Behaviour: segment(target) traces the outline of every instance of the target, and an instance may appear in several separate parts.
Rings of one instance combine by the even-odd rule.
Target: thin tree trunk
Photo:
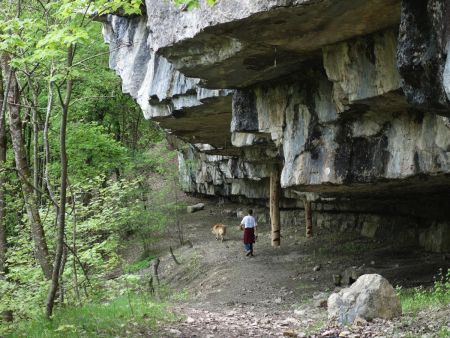
[[[77,239],[77,223],[76,200],[76,196],[72,188],[72,186],[70,186],[72,198],[72,204],[73,224],[73,228],[72,239],[73,245],[72,249],[73,255],[72,253],[73,261],[72,259],[73,281],[75,294],[78,304],[80,304],[81,300],[78,283],[78,279],[76,263],[77,249],[76,243]]]
[[[23,125],[24,129],[24,135],[26,135],[25,142],[26,153],[26,157],[29,169],[31,166],[31,157],[32,157],[31,153],[31,149],[32,129],[30,125],[31,123],[31,109],[28,108],[25,117]],[[36,190],[32,193],[36,194]]]
[[[60,271],[59,280],[60,287],[59,290],[60,301],[60,305],[64,304],[65,298],[65,290],[63,282],[63,274],[65,266],[67,259],[67,249],[64,245],[63,251],[63,255],[62,255]]]
[[[50,119],[53,103],[53,85],[52,81],[49,81],[48,90],[47,104],[46,111],[43,136],[44,142],[45,165],[44,166],[44,178],[45,184],[51,200],[56,207],[56,214],[58,214],[58,204],[50,182],[49,175],[50,153],[49,140],[48,136],[49,130]],[[54,74],[54,69],[52,64],[50,74],[50,79]]]
[[[61,268],[63,268],[61,262],[63,254],[64,248],[65,222],[67,186],[67,169],[68,165],[66,147],[66,134],[69,105],[72,92],[72,87],[73,83],[72,79],[66,79],[66,92],[63,100],[59,92],[58,92],[61,103],[62,113],[60,127],[60,151],[61,173],[60,199],[57,228],[57,239],[55,260],[51,286],[48,294],[46,308],[46,317],[50,318],[52,314],[56,295],[58,289],[59,277],[62,273]],[[74,47],[72,44],[68,49],[68,67],[72,66]]]
[[[50,279],[52,274],[52,267],[49,258],[49,254],[44,231],[40,217],[36,198],[35,197],[34,190],[30,180],[31,176],[26,157],[26,152],[22,132],[22,124],[20,116],[20,110],[19,89],[16,77],[13,69],[11,69],[11,85],[8,95],[8,100],[10,124],[10,131],[15,157],[16,166],[19,177],[26,206],[28,217],[31,223],[31,232],[34,243],[35,254],[46,278]]]
[[[4,82],[2,68],[0,64],[0,99],[2,103],[0,113],[0,279],[7,273],[6,257],[7,251],[7,237],[5,219],[5,196],[4,185],[5,181],[4,177],[5,173],[7,143],[5,122],[6,102],[7,102],[5,98],[8,96],[11,73],[6,80],[5,87],[3,85]]]
[[[270,213],[272,237],[272,247],[280,247],[280,212],[279,208],[280,190],[280,178],[279,171],[278,167],[273,169],[270,178]]]
[[[33,135],[33,184],[35,187],[39,187],[39,141],[38,114],[37,109],[38,103],[38,99],[36,91],[32,83],[30,76],[28,76],[28,86],[32,96],[31,109],[31,119]],[[39,191],[36,189],[34,189],[35,195],[37,201],[40,201],[41,196]]]

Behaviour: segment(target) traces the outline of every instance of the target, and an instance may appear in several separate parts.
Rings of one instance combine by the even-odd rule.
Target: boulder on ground
[[[378,274],[365,274],[358,278],[356,282],[350,287],[344,289],[337,293],[333,293],[328,299],[328,315],[330,319],[335,320],[342,325],[353,323],[355,319],[360,318],[367,320],[371,320],[375,318],[391,319],[402,314],[400,300],[391,284],[385,278]]]
[[[341,281],[343,285],[351,286],[359,277],[365,274],[371,274],[376,273],[376,269],[375,269],[371,267],[366,267],[364,264],[360,266],[352,266],[347,268],[342,272],[341,277],[342,275]]]
[[[191,213],[204,209],[204,205],[205,206],[203,203],[199,203],[191,206],[187,206],[187,212],[190,213]]]

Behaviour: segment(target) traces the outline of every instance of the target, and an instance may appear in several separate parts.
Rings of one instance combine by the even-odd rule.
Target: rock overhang
[[[284,189],[297,189],[329,196],[349,196],[403,194],[421,192],[448,191],[449,153],[449,130],[445,119],[410,103],[404,95],[404,81],[397,69],[398,46],[397,41],[400,19],[400,1],[247,1],[221,0],[215,5],[186,12],[178,10],[169,2],[146,0],[148,17],[127,19],[126,25],[114,17],[109,21],[117,40],[120,35],[132,41],[126,54],[137,56],[133,60],[127,59],[130,71],[113,62],[112,66],[124,78],[124,89],[136,97],[147,116],[158,120],[161,125],[188,143],[206,143],[213,147],[196,149],[206,155],[221,155],[225,157],[214,159],[218,163],[203,170],[225,170],[224,179],[253,180],[258,176],[254,170],[251,176],[230,175],[223,163],[233,166],[225,156],[232,156],[252,166],[282,164],[281,182]],[[204,182],[200,190],[257,197],[243,182],[218,191],[209,187],[215,183],[201,178]],[[264,180],[268,177],[266,168],[259,171],[260,178]],[[146,69],[144,75],[132,70]]]
[[[163,2],[156,0],[146,0],[149,10],[149,25],[158,26],[158,32],[154,32],[152,42],[159,54],[163,55],[181,71],[188,76],[202,78],[202,86],[210,88],[243,88],[260,82],[272,80],[299,70],[302,61],[313,58],[324,46],[398,25],[400,21],[400,0],[348,0],[344,1],[314,0],[292,1],[279,0],[269,1],[219,1],[212,7],[202,3],[201,8],[186,12],[174,10],[169,2]],[[170,26],[171,34],[163,34],[165,26]]]

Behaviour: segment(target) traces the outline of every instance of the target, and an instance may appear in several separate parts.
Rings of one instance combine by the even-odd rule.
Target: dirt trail
[[[237,226],[240,221],[236,218],[227,218],[221,212],[225,209],[236,209],[236,205],[217,206],[209,203],[205,210],[182,216],[186,236],[193,245],[178,248],[174,252],[181,264],[177,265],[169,256],[162,257],[160,271],[162,280],[178,290],[187,290],[188,300],[179,302],[173,310],[182,316],[183,320],[163,328],[157,335],[161,337],[276,337],[281,336],[304,337],[308,336],[338,337],[342,330],[327,327],[327,312],[323,302],[334,289],[332,275],[339,273],[351,266],[366,266],[388,278],[393,285],[410,285],[429,284],[438,268],[446,264],[441,255],[432,255],[417,251],[393,249],[371,239],[364,239],[352,234],[339,234],[339,242],[337,234],[322,233],[316,229],[315,238],[306,240],[303,228],[284,228],[281,248],[272,248],[270,244],[270,233],[268,224],[260,224],[258,241],[255,245],[255,257],[246,257],[241,239],[242,234]],[[404,322],[396,321],[387,323],[361,323],[361,327],[355,327],[348,337],[394,337],[398,326],[404,327]],[[210,230],[211,226],[220,221],[229,226],[225,242],[216,241]]]

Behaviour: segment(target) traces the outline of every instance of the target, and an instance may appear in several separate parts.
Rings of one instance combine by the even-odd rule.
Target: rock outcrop
[[[110,66],[122,77],[124,91],[133,96],[141,107],[146,118],[154,119],[171,134],[171,140],[179,150],[180,179],[186,192],[229,197],[265,206],[268,202],[270,174],[280,168],[282,222],[303,222],[303,200],[312,202],[313,222],[316,227],[361,231],[371,237],[383,236],[408,245],[420,244],[432,251],[448,251],[447,233],[450,226],[450,212],[446,206],[450,201],[450,60],[450,8],[447,0],[331,0],[219,0],[212,6],[201,0],[198,8],[187,11],[177,9],[172,1],[146,0],[144,15],[134,17],[108,16],[104,21],[104,39],[110,46]],[[386,235],[400,231],[404,236]]]
[[[380,275],[376,274],[365,274],[360,277],[351,286],[331,295],[328,299],[328,315],[330,319],[334,320],[343,325],[353,323],[357,318],[361,318],[365,320],[372,320],[376,318],[391,319],[402,315],[402,310],[400,300],[394,289],[388,281]]]

